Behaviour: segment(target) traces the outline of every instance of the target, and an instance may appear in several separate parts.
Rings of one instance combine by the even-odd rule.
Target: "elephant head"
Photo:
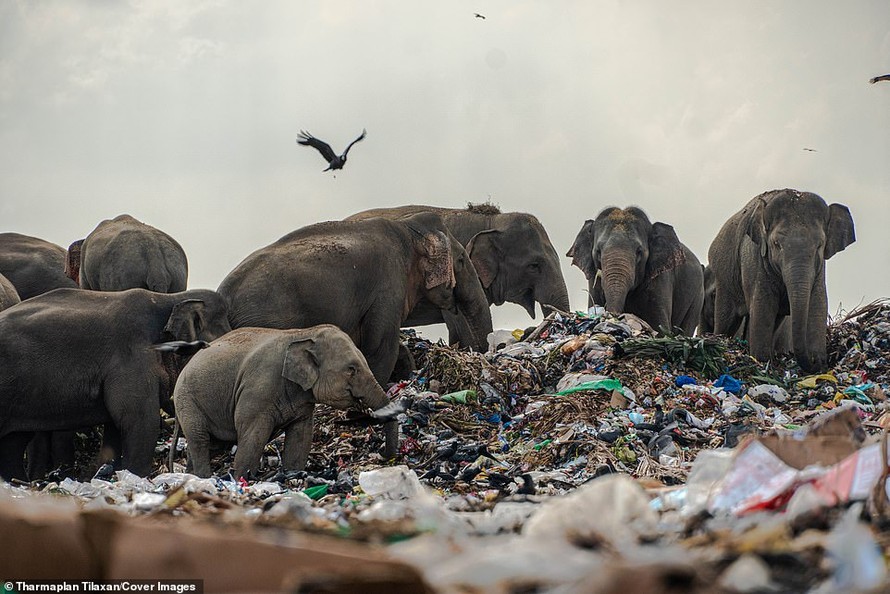
[[[74,242],[70,245],[67,251],[64,271],[66,276],[79,285],[80,285],[80,276],[81,256],[82,246],[84,242],[84,238]]]
[[[384,409],[390,403],[385,393],[373,376],[364,357],[349,338],[334,326],[320,325],[308,331],[306,337],[292,342],[285,348],[282,377],[308,392],[312,393],[315,401],[340,409],[356,408],[376,411]]]
[[[825,261],[855,241],[854,224],[848,208],[840,204],[828,204],[816,194],[787,189],[759,196],[745,223],[745,233],[759,252],[760,258],[772,277],[780,279],[784,285],[791,321],[791,337],[795,357],[804,369],[817,369],[825,364],[824,347],[813,343],[820,342],[823,346],[827,315],[827,296],[825,290],[824,269]]]
[[[521,305],[534,320],[535,316],[535,302],[539,303],[545,315],[551,311],[551,306],[566,312],[570,308],[567,290],[561,271],[558,256],[541,224],[531,215],[520,213],[497,214],[498,226],[478,232],[465,245],[491,304],[500,305],[507,301]]]
[[[672,226],[660,222],[652,223],[641,209],[634,207],[624,209],[610,207],[603,210],[596,219],[586,221],[567,254],[572,260],[572,264],[583,271],[588,280],[591,302],[603,305],[612,313],[624,313],[626,300],[629,294],[644,283],[684,263],[686,259],[681,244]]]
[[[170,294],[170,298],[174,301],[172,309],[163,330],[162,341],[179,341],[192,342],[200,340],[210,342],[232,330],[228,320],[227,308],[221,296],[214,291],[206,290],[193,290],[175,294]]]

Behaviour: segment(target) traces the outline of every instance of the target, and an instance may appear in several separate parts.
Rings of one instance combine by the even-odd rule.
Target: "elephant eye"
[[[348,371],[348,373],[350,377],[354,377],[356,375],[357,371],[356,367],[354,366],[349,366]]]
[[[528,269],[532,272],[536,273],[540,272],[541,268],[541,266],[539,262],[533,262],[528,265]]]

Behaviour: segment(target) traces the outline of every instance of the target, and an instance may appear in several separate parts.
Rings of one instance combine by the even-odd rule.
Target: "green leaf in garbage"
[[[318,500],[327,495],[328,489],[328,484],[320,484],[304,489],[303,492],[305,494],[310,498],[314,500]]]
[[[707,336],[703,337],[691,337],[680,335],[666,335],[650,338],[638,338],[628,339],[618,344],[615,350],[616,355],[646,358],[660,358],[674,364],[680,364],[704,373],[711,378],[718,377],[726,365],[725,355],[727,346],[719,338]]]
[[[594,381],[584,382],[575,386],[556,392],[556,395],[565,395],[582,391],[588,391],[605,390],[610,392],[615,390],[622,391],[622,385],[620,381],[616,379],[605,379]]]

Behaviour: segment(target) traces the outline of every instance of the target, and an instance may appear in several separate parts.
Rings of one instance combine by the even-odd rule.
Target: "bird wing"
[[[327,162],[330,162],[337,157],[329,144],[316,138],[309,133],[301,130],[298,136],[297,142],[302,145],[310,146],[316,149],[324,157]]]
[[[343,153],[342,158],[346,159],[345,158],[351,147],[356,143],[362,140],[366,137],[366,131],[364,128],[360,136],[350,143],[346,148]]]
[[[886,74],[884,75],[878,76],[873,78],[868,81],[873,84],[879,81],[890,81],[890,74]]]

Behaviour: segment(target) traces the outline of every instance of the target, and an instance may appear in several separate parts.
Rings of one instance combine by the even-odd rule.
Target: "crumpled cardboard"
[[[766,435],[755,438],[764,446],[772,452],[787,465],[799,470],[811,465],[830,466],[839,462],[860,449],[865,438],[865,432],[855,408],[845,407],[824,415],[802,431],[791,433]]]
[[[885,472],[880,443],[863,446],[864,434],[855,408],[847,408],[826,416],[802,431],[787,435],[771,435],[752,438],[743,443],[738,449],[730,469],[717,484],[709,499],[708,507],[712,512],[723,511],[738,515],[761,509],[775,509],[785,505],[801,485],[810,484],[822,505],[829,506],[850,501],[866,499]]]

